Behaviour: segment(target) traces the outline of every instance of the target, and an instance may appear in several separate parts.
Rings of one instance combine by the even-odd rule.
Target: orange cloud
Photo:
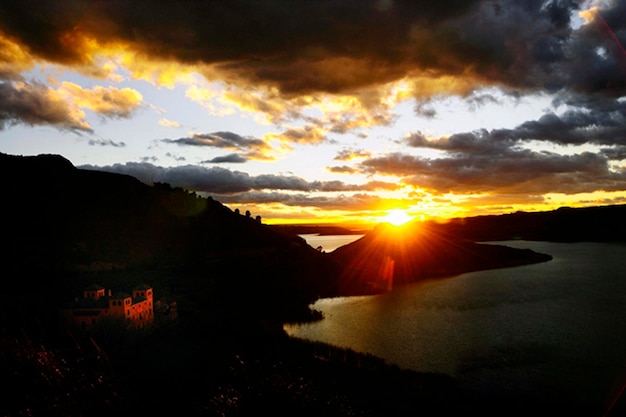
[[[84,89],[80,86],[74,83],[68,82],[63,82],[60,93],[73,101],[78,107],[87,108],[99,114],[109,117],[129,117],[134,110],[142,103],[143,97],[138,91],[129,88],[119,89],[112,87],[105,88],[97,85],[93,90]]]
[[[11,40],[5,37],[4,38],[0,32],[0,79],[14,78],[18,76],[20,73],[29,69],[34,65],[34,58],[23,47]]]

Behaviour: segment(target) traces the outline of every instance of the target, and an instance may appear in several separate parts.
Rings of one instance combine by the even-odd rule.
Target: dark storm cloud
[[[191,165],[167,168],[156,166],[150,163],[130,163],[99,167],[90,165],[80,166],[84,169],[99,170],[132,176],[147,184],[152,184],[156,182],[166,183],[193,191],[227,195],[258,190],[276,190],[306,192],[345,192],[387,190],[398,188],[396,184],[379,181],[374,181],[361,185],[349,184],[339,181],[307,181],[299,177],[266,174],[254,176],[238,171],[233,171],[219,167],[208,168]]]
[[[626,82],[626,52],[624,48],[626,40],[626,23],[623,18],[626,14],[626,3],[622,1],[615,1],[611,8],[599,10],[594,16],[595,20],[594,24],[585,26],[572,42],[568,52],[572,58],[569,62],[570,66],[568,76],[569,84],[586,93],[594,93],[600,91],[617,97],[624,94]]]
[[[620,161],[626,160],[626,146],[606,148],[601,149],[600,154],[609,160]]]
[[[93,132],[88,124],[78,116],[72,108],[49,88],[39,83],[22,83],[18,85],[11,82],[0,82],[0,130],[9,125],[19,124],[36,125],[52,125],[58,128],[78,132]]]
[[[70,41],[71,34],[94,3],[78,0],[72,0],[59,2],[51,1],[26,0],[17,2],[5,1],[0,4],[0,29],[8,36],[27,46],[31,53],[49,60],[57,62],[78,62],[82,61],[81,53]]]
[[[566,105],[568,109],[561,114],[547,113],[536,120],[525,122],[512,129],[494,129],[490,131],[483,129],[472,132],[461,133],[438,139],[430,139],[420,132],[413,133],[405,139],[409,146],[436,149],[456,153],[497,155],[516,147],[521,147],[529,141],[539,141],[559,145],[582,145],[586,144],[622,147],[626,146],[626,101],[621,99],[593,98],[577,95],[559,98],[557,105]]]
[[[83,64],[90,59],[84,38],[95,39],[103,45],[117,42],[144,56],[193,64],[214,64],[232,80],[276,86],[284,95],[318,91],[344,92],[401,79],[414,73],[474,78],[482,82],[525,88],[558,88],[570,85],[582,91],[603,91],[610,95],[625,89],[624,75],[614,57],[616,42],[597,21],[578,32],[571,31],[570,17],[582,1],[478,1],[444,0],[436,1],[393,0],[380,7],[380,1],[347,0],[339,2],[270,0],[265,1],[237,0],[226,2],[188,1],[184,2],[160,1],[145,2],[24,0],[17,2],[3,2],[0,6],[0,31],[27,47],[32,54],[56,62]],[[624,4],[616,4],[600,12],[619,40],[624,41]],[[607,59],[595,53],[598,46],[604,46],[611,56]]]
[[[359,166],[366,172],[399,176],[403,178],[403,182],[441,194],[451,192],[459,193],[488,192],[537,194],[554,192],[573,193],[600,191],[618,191],[626,189],[626,170],[612,171],[607,158],[601,155],[588,152],[575,155],[564,155],[520,149],[498,149],[481,153],[455,153],[441,158],[433,159],[397,153],[364,161]]]

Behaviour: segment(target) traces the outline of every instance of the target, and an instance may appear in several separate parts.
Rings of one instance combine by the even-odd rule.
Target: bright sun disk
[[[412,220],[412,217],[407,214],[404,210],[400,209],[394,209],[392,210],[388,210],[386,215],[382,219],[382,221],[389,223],[396,226],[400,226]]]

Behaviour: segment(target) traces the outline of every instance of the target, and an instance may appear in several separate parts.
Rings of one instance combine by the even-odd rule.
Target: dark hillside
[[[77,169],[66,159],[53,155],[30,157],[0,155],[0,175],[4,182],[2,212],[4,249],[0,256],[4,279],[4,292],[44,294],[47,301],[81,290],[79,284],[102,280],[130,279],[139,276],[177,295],[191,294],[200,299],[214,295],[216,288],[226,291],[219,298],[231,293],[227,289],[237,289],[234,307],[259,311],[258,300],[270,301],[265,304],[265,310],[279,310],[283,304],[293,306],[310,303],[317,296],[334,291],[332,262],[310,247],[299,237],[276,232],[255,219],[237,214],[218,202],[165,184],[150,187],[129,176]]]

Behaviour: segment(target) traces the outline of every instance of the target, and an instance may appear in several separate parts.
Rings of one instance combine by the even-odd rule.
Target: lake
[[[298,235],[306,241],[308,245],[314,248],[321,246],[325,252],[329,253],[340,247],[353,242],[359,239],[364,236],[363,234],[345,235],[331,235],[309,234],[302,234]]]
[[[383,295],[321,299],[311,307],[324,313],[324,320],[304,325],[288,325],[284,328],[290,336],[323,342],[375,355],[403,368],[452,375],[462,388],[473,395],[517,401],[576,401],[592,407],[604,407],[611,396],[611,390],[626,382],[626,244],[507,241],[493,242],[553,255],[553,261],[533,265],[469,273],[446,279],[428,281],[399,288]]]

